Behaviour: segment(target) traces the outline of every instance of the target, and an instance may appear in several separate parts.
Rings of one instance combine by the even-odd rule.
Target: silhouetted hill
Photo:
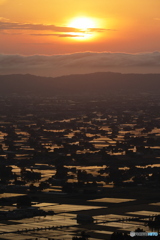
[[[160,74],[130,74],[112,73],[97,73],[85,74],[71,75],[53,78],[43,77],[36,76],[27,74],[25,75],[0,75],[0,94],[9,94],[16,93],[21,95],[26,93],[41,94],[53,94],[58,93],[56,94],[91,93],[99,93],[123,91],[126,92],[153,92],[158,93],[160,88]]]

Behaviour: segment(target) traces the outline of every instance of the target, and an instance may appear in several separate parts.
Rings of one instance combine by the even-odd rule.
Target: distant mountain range
[[[133,92],[137,93],[142,92],[151,92],[160,93],[160,74],[126,74],[107,72],[96,72],[98,73],[83,74],[71,75],[53,78],[47,77],[41,77],[27,74],[25,75],[18,74],[12,75],[0,75],[0,94],[11,94],[16,93],[21,95],[28,94],[55,94],[71,94],[94,93],[101,94],[101,93],[122,91],[127,92]]]

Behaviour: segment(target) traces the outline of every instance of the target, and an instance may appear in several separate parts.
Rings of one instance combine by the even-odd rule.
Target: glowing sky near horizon
[[[83,0],[79,1],[71,0],[13,0],[0,0],[0,53],[5,54],[21,54],[25,55],[44,54],[48,55],[81,52],[89,51],[94,52],[123,52],[130,53],[160,51],[160,15],[159,11],[160,7],[160,0],[136,0],[132,1],[122,0],[116,0],[112,1],[106,0],[93,1],[89,0]]]

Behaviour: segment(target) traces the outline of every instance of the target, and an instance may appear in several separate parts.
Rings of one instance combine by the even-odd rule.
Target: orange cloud
[[[96,28],[90,28],[86,30],[88,31],[84,31],[77,28],[60,26],[52,25],[37,24],[27,23],[12,22],[7,19],[3,18],[0,18],[0,29],[1,33],[10,34],[14,34],[14,31],[17,30],[23,31],[27,30],[36,31],[51,31],[55,34],[51,34],[41,33],[36,34],[31,33],[31,35],[44,36],[49,36],[68,37],[74,37],[78,36],[79,38],[79,35],[75,35],[69,34],[67,33],[85,33],[83,34],[94,32],[102,32],[111,30],[112,29]],[[57,34],[55,33],[59,33],[60,34]],[[20,35],[20,32],[19,33]],[[66,33],[68,34],[65,34]]]

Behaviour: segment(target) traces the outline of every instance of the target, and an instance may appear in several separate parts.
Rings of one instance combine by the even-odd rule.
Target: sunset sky
[[[112,1],[108,0],[101,0],[97,1],[89,0],[82,0],[80,1],[70,0],[0,0],[0,60],[4,63],[4,59],[9,55],[23,57],[21,56],[47,55],[62,55],[77,56],[77,52],[81,56],[87,52],[94,54],[97,53],[110,53],[120,54],[126,57],[124,54],[129,54],[130,57],[135,57],[135,54],[153,54],[160,51],[160,0],[116,0]],[[2,66],[0,72],[3,73]],[[153,60],[153,56],[150,58]]]

